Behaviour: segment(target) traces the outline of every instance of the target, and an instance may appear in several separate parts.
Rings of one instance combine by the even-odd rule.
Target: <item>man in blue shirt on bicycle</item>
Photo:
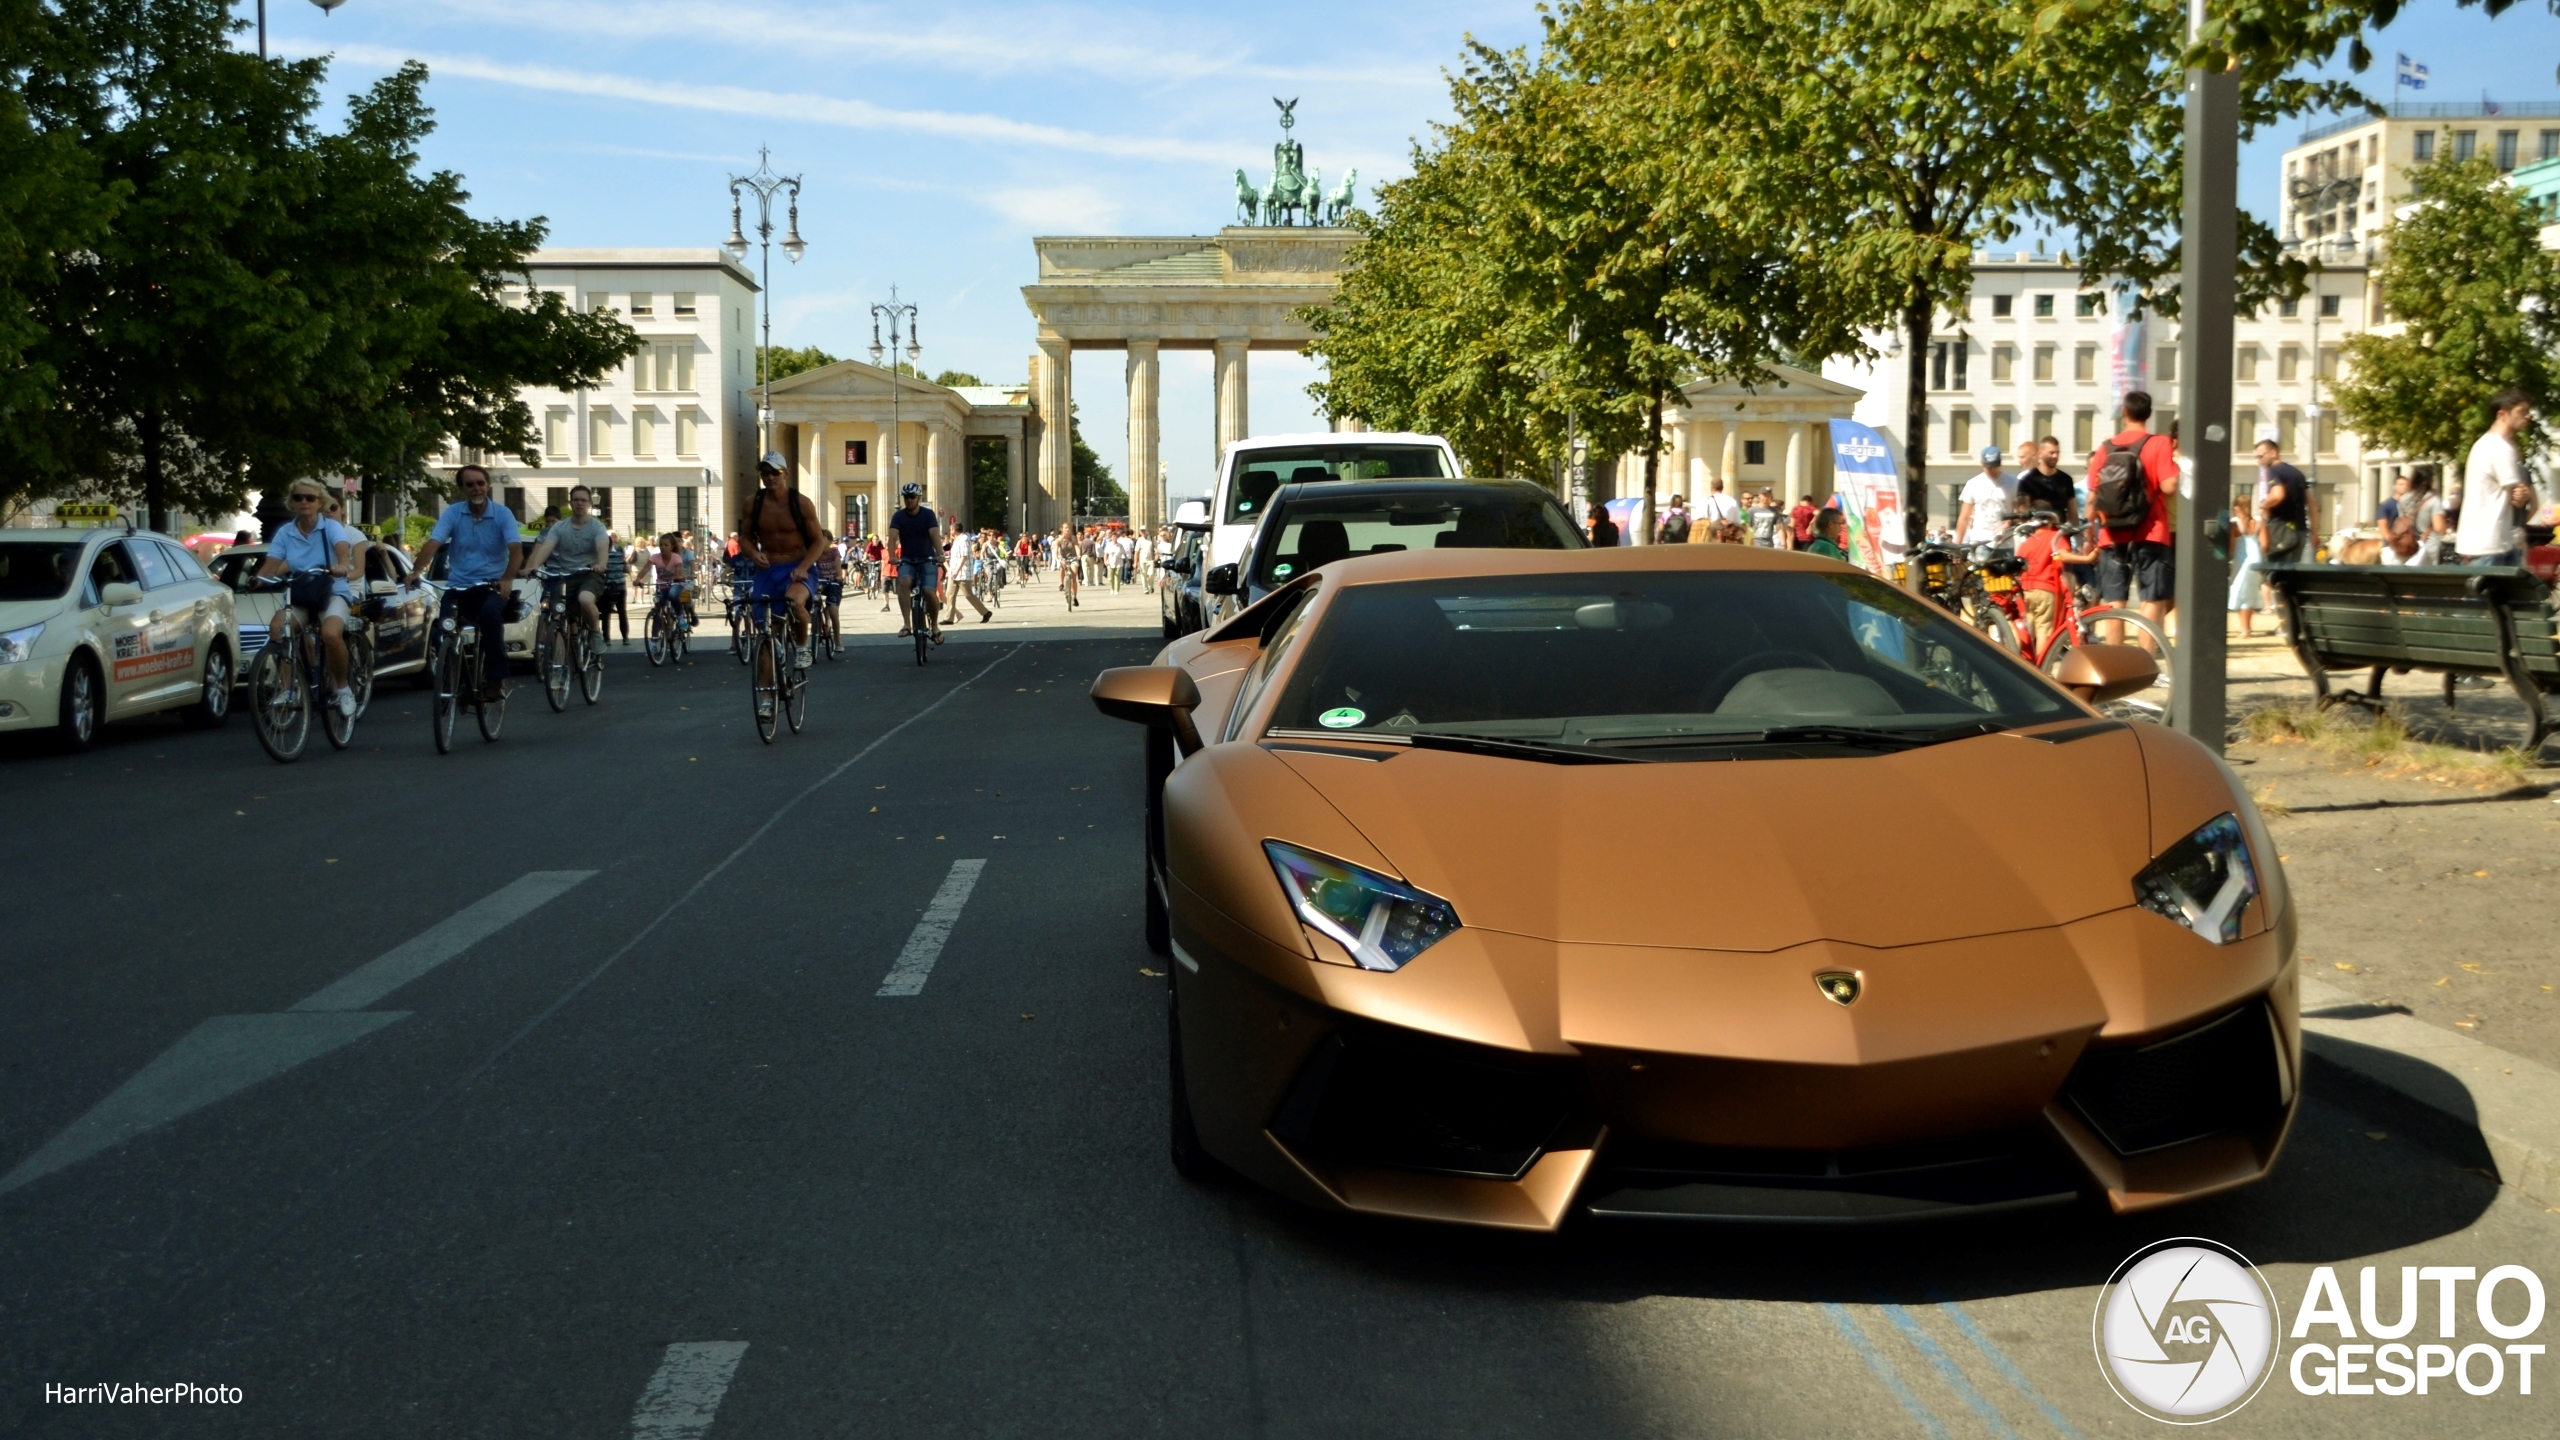
[[[478,464],[465,464],[455,474],[465,502],[444,509],[415,561],[418,574],[426,574],[439,549],[450,548],[451,552],[439,623],[465,610],[477,627],[483,658],[481,701],[493,703],[504,698],[503,677],[507,674],[503,632],[506,610],[523,554],[517,521],[508,508],[492,499],[489,473]]]
[[[934,511],[922,504],[922,486],[910,481],[901,487],[901,506],[887,521],[898,543],[898,583],[902,620],[900,636],[911,634],[911,585],[928,597],[926,616],[933,644],[943,641],[939,628],[939,577],[941,562],[939,520]]]

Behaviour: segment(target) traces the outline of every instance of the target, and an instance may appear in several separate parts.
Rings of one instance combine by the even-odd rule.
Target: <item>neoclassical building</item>
[[[926,502],[953,525],[1021,530],[1025,521],[1025,481],[1042,451],[1042,417],[1033,410],[1027,385],[948,387],[861,361],[847,360],[772,382],[773,445],[791,461],[795,488],[813,499],[828,530],[859,535],[879,531],[904,479],[924,484]],[[973,514],[970,478],[973,446],[1002,446],[1008,514]]]

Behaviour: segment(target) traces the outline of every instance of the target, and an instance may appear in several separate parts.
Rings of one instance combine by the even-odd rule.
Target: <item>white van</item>
[[[1461,478],[1455,450],[1438,435],[1392,432],[1318,432],[1255,437],[1234,442],[1227,447],[1210,505],[1209,568],[1237,565],[1248,555],[1263,505],[1280,484],[1334,479]]]

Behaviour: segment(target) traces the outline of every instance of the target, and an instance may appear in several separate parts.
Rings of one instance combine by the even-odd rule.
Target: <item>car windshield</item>
[[[1446,486],[1419,493],[1297,494],[1264,519],[1251,579],[1258,586],[1270,589],[1334,559],[1415,549],[1450,548],[1581,549],[1586,542],[1559,509],[1540,494],[1508,486],[1485,485],[1481,490],[1455,494]]]
[[[1503,753],[1553,752],[1626,759],[1724,758],[1757,746],[1767,753],[1862,753],[1955,738],[2076,714],[2066,700],[1939,609],[1868,576],[1780,571],[1676,571],[1477,577],[1349,587],[1333,598],[1271,714],[1273,728],[1498,743]]]
[[[1402,444],[1330,444],[1248,451],[1236,457],[1238,467],[1228,497],[1227,523],[1248,523],[1259,519],[1272,492],[1283,483],[1352,479],[1453,478],[1442,451],[1435,446]]]
[[[59,600],[70,591],[72,579],[80,573],[80,548],[86,540],[0,540],[0,600]]]

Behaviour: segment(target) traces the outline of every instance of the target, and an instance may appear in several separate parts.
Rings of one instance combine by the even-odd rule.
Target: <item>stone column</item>
[[[839,529],[839,522],[829,518],[829,506],[835,489],[828,481],[824,449],[827,427],[823,422],[811,421],[800,425],[801,452],[799,490],[811,498],[822,527],[833,531]]]
[[[888,420],[877,421],[877,436],[873,444],[872,468],[875,479],[874,496],[873,530],[884,534],[887,515],[897,507],[897,482],[892,461],[896,439],[895,429]]]
[[[1126,476],[1131,499],[1132,528],[1157,526],[1164,518],[1159,469],[1160,401],[1160,356],[1156,339],[1129,339],[1126,368],[1128,418]]]
[[[945,442],[942,425],[927,420],[922,427],[924,431],[924,462],[922,467],[926,489],[925,503],[942,519],[946,531],[956,528],[958,521],[945,471],[949,447]]]
[[[1072,512],[1072,410],[1071,347],[1065,338],[1046,333],[1039,338],[1040,362],[1034,388],[1035,402],[1041,414],[1044,432],[1039,459],[1035,527],[1044,529],[1053,528]]]
[[[1221,337],[1214,342],[1217,452],[1212,466],[1222,462],[1226,446],[1249,435],[1248,396],[1248,341],[1241,337]]]
[[[1024,436],[1018,431],[1006,437],[1008,514],[1003,518],[1002,525],[1009,533],[1019,534],[1028,528],[1026,521],[1028,498],[1024,488],[1025,480],[1023,460]]]
[[[1805,442],[1805,427],[1798,423],[1788,427],[1785,461],[1785,494],[1788,506],[1792,508],[1796,501],[1809,495],[1810,491]]]
[[[1715,427],[1715,422],[1690,421],[1682,426],[1686,463],[1685,487],[1694,515],[1705,496],[1709,494],[1712,480],[1716,478],[1710,456],[1710,436]]]
[[[1729,491],[1737,491],[1741,482],[1739,476],[1740,446],[1739,423],[1725,422],[1722,426],[1721,452],[1720,456],[1721,474],[1727,484]]]

